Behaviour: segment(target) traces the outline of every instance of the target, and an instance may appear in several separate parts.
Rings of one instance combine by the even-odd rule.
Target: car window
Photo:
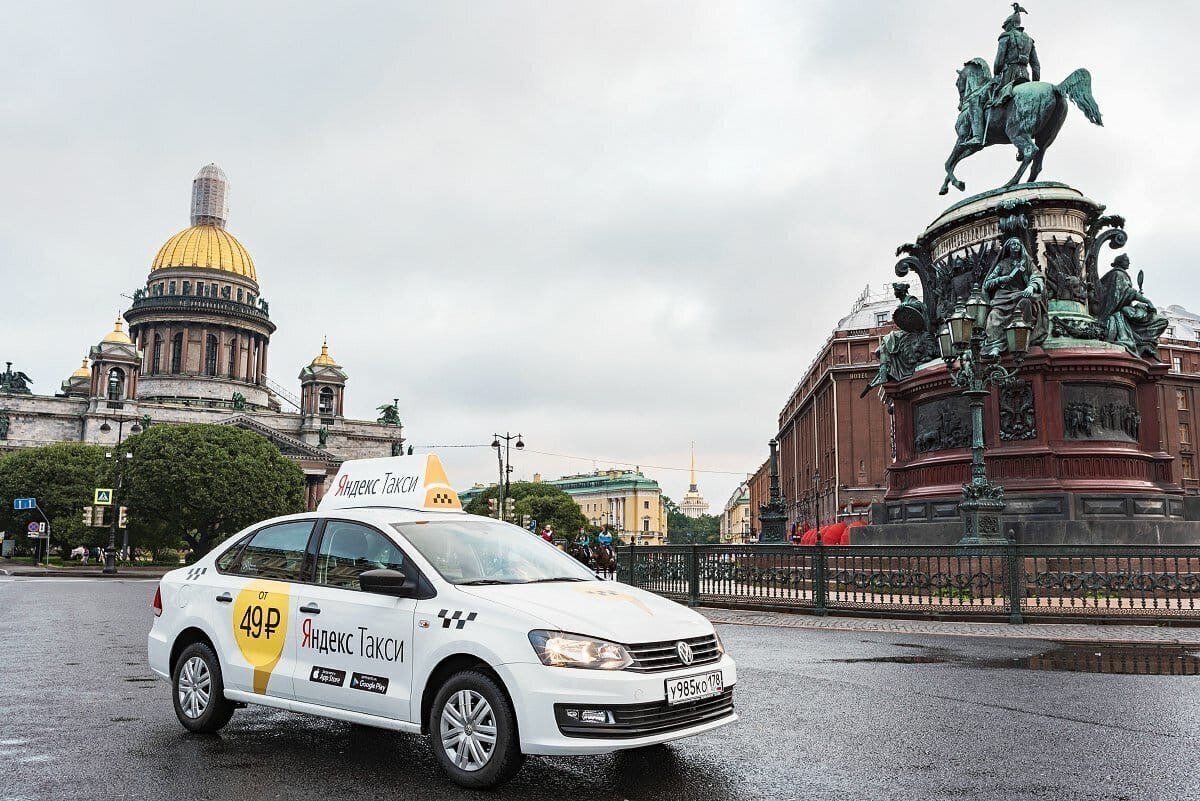
[[[326,525],[318,555],[316,579],[318,584],[347,589],[359,589],[359,575],[367,570],[378,569],[390,569],[405,573],[407,567],[403,552],[393,543],[377,531],[361,524],[339,521],[328,521]]]
[[[278,524],[264,528],[255,533],[242,549],[239,562],[230,572],[245,576],[288,581],[300,581],[307,543],[313,527],[313,521],[305,520]]]
[[[426,559],[443,578],[452,583],[522,583],[538,581],[572,580],[577,581],[596,580],[596,576],[577,561],[525,530],[509,524],[475,518],[457,520],[399,523],[392,525],[418,553]]]

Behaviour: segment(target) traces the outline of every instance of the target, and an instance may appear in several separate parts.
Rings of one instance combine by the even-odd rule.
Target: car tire
[[[507,696],[495,679],[479,671],[465,670],[452,675],[439,689],[432,704],[428,726],[431,747],[440,768],[455,783],[468,789],[488,789],[508,781],[520,768],[525,756],[521,753],[515,713]]]
[[[216,654],[207,643],[197,642],[185,648],[176,662],[172,677],[172,693],[174,709],[181,724],[190,731],[196,733],[213,733],[225,726],[233,715],[236,705],[225,698],[221,668]]]

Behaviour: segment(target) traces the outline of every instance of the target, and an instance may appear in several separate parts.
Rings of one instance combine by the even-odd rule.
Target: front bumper
[[[738,717],[733,709],[732,692],[736,683],[736,665],[726,654],[719,662],[668,671],[647,673],[559,668],[527,663],[501,665],[497,668],[511,693],[516,710],[522,751],[529,754],[596,754],[663,743],[710,731],[736,721]],[[665,680],[707,672],[719,669],[728,695],[671,708],[666,706]],[[568,707],[614,710],[616,725],[592,735],[585,727],[564,725],[562,710]]]

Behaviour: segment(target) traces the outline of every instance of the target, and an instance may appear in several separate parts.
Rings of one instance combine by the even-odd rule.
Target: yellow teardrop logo
[[[253,667],[253,691],[264,695],[272,672],[280,660],[285,647],[289,609],[289,585],[283,582],[269,581],[254,581],[241,590],[235,599],[232,618],[235,640],[243,658]]]

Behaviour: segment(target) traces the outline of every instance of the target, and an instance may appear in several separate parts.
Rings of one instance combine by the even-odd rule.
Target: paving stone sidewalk
[[[774,627],[923,635],[988,637],[1064,641],[1150,642],[1200,644],[1200,628],[1139,625],[1056,624],[1034,623],[1015,625],[999,623],[879,619],[829,616],[821,617],[810,615],[775,612],[746,611],[712,608],[698,608],[700,612],[715,623]]]

